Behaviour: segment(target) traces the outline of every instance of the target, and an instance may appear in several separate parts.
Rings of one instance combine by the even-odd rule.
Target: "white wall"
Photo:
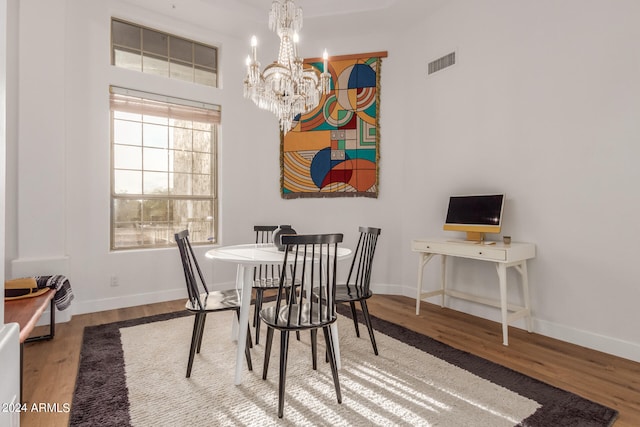
[[[639,63],[635,44],[640,32],[633,23],[640,17],[640,5],[633,1],[578,0],[529,2],[517,0],[450,1],[416,25],[400,29],[381,24],[346,36],[325,29],[323,18],[305,20],[301,55],[318,56],[325,47],[334,55],[388,50],[382,66],[380,198],[314,199],[284,200],[279,197],[279,139],[276,118],[242,98],[241,88],[250,31],[229,35],[192,23],[162,3],[155,12],[122,1],[57,0],[52,2],[20,1],[20,87],[19,151],[7,160],[18,164],[17,178],[8,180],[7,200],[17,200],[17,212],[7,214],[8,229],[16,226],[20,233],[6,238],[7,258],[15,261],[7,275],[31,271],[47,260],[66,270],[77,298],[71,308],[78,313],[183,297],[182,275],[175,250],[109,252],[109,141],[108,86],[112,84],[221,104],[224,112],[220,148],[220,227],[222,244],[246,242],[253,223],[288,223],[301,232],[345,232],[346,244],[354,244],[359,224],[383,228],[374,274],[376,290],[414,296],[417,256],[409,250],[411,238],[440,235],[448,194],[499,191],[507,192],[504,234],[537,244],[538,255],[529,268],[536,331],[640,361],[636,284],[639,271],[632,258],[638,227],[632,215],[640,205],[635,187],[639,172],[630,164],[638,157]],[[155,80],[109,66],[109,22],[112,15],[221,47],[221,89],[208,89],[162,79]],[[460,262],[451,277],[459,287],[497,295],[495,269],[482,263]],[[450,69],[427,78],[426,63],[456,48],[459,62]],[[231,265],[205,263],[210,277],[220,286],[231,284],[236,271]],[[260,59],[264,65],[276,56],[275,35],[263,31]],[[487,318],[499,319],[494,309],[455,303],[458,307]],[[46,74],[42,70],[42,38],[48,39]],[[437,268],[429,267],[424,281],[435,282]],[[109,287],[111,275],[118,275],[120,287]],[[44,180],[33,173],[43,167],[47,174]],[[43,122],[33,127],[33,114]]]
[[[384,226],[385,211],[380,209],[382,199],[282,200],[279,194],[279,134],[275,116],[257,109],[241,96],[244,62],[252,29],[238,37],[218,33],[172,16],[173,10],[160,7],[160,13],[137,7],[128,2],[104,1],[58,0],[47,4],[48,14],[43,12],[38,1],[26,1],[20,12],[20,52],[37,52],[44,33],[57,46],[44,54],[49,63],[47,78],[40,82],[37,71],[41,69],[39,56],[23,54],[20,58],[20,68],[31,71],[20,75],[20,133],[17,177],[11,192],[19,202],[16,216],[19,234],[15,251],[6,255],[12,261],[9,275],[44,274],[56,268],[69,276],[76,298],[70,310],[80,313],[184,297],[183,278],[175,249],[109,252],[109,168],[110,164],[108,90],[110,84],[221,104],[223,125],[219,148],[220,170],[220,235],[222,244],[241,243],[253,238],[252,225],[258,223],[290,223],[300,232],[345,232],[347,244],[355,244],[358,225]],[[115,68],[109,65],[110,16],[121,18],[221,47],[221,89],[211,89],[163,79]],[[220,287],[234,283],[235,266],[222,264],[208,267],[208,274]],[[266,64],[277,52],[277,36],[268,32],[261,40],[261,59]],[[393,283],[386,270],[381,268],[379,273],[384,283]],[[381,44],[372,39],[365,50],[380,50]],[[35,128],[28,118],[35,116],[44,122]],[[119,287],[110,287],[110,276],[118,276]],[[342,53],[352,53],[358,46],[346,44]],[[47,170],[44,180],[33,170]],[[56,212],[50,217],[43,215],[43,210]],[[301,53],[311,56],[311,46]]]
[[[640,229],[637,213],[640,208],[640,171],[636,164],[640,154],[638,114],[640,110],[640,57],[638,50],[640,3],[633,1],[484,1],[453,1],[405,35],[411,42],[399,48],[412,87],[405,105],[407,130],[405,179],[404,240],[439,233],[447,195],[501,190],[507,193],[504,234],[537,244],[537,257],[530,264],[531,297],[537,332],[640,360],[640,312],[635,308],[640,295],[636,242]],[[486,281],[481,292],[498,294],[490,267],[464,263],[452,278],[462,287],[472,288],[478,274]],[[426,63],[455,48],[459,62],[452,68],[426,78]],[[416,277],[415,258],[404,245],[402,283],[410,287]],[[498,320],[496,312],[470,306],[472,312]]]

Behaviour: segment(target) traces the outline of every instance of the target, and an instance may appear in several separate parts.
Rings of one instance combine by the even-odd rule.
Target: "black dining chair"
[[[280,331],[280,361],[278,407],[278,417],[283,418],[286,374],[290,331],[310,330],[312,339],[312,354],[315,370],[317,353],[316,339],[318,328],[323,330],[338,403],[342,401],[333,340],[330,327],[336,320],[336,302],[334,297],[336,285],[337,249],[343,238],[343,234],[318,234],[314,235],[282,235],[282,242],[285,246],[285,254],[280,276],[277,299],[275,305],[260,310],[260,316],[268,328],[263,369],[263,380],[266,380],[274,332],[276,330]],[[296,292],[289,292],[286,300],[287,286],[290,277],[299,278],[301,292],[296,296]],[[323,298],[313,298],[311,293],[306,294],[302,289],[311,288],[312,284],[317,287]],[[286,265],[293,265],[291,272]]]
[[[254,268],[253,287],[255,291],[255,307],[253,324],[255,328],[255,342],[259,345],[260,329],[260,325],[261,321],[259,315],[263,302],[265,290],[274,289],[278,288],[280,274],[279,273],[280,265],[259,265]],[[272,233],[277,229],[278,225],[254,225],[255,241],[256,244],[272,244]]]
[[[359,227],[360,236],[356,247],[346,283],[337,285],[335,297],[337,303],[349,303],[356,332],[357,337],[360,337],[356,308],[355,303],[359,301],[362,312],[364,322],[367,327],[375,355],[378,355],[378,351],[367,305],[366,300],[370,298],[373,294],[370,288],[371,273],[378,236],[382,233],[380,228],[366,227]]]
[[[186,377],[190,377],[195,354],[200,352],[206,316],[209,313],[231,310],[235,311],[239,321],[240,313],[240,302],[241,296],[239,291],[235,289],[218,291],[209,291],[189,240],[189,230],[184,230],[174,235],[179,251],[184,272],[188,296],[185,309],[195,314],[194,324],[191,341]],[[250,352],[251,338],[247,329],[247,344],[245,352],[248,369],[252,371],[252,365]],[[205,291],[202,293],[200,287]]]
[[[261,320],[259,314],[264,301],[264,292],[270,290],[274,290],[278,289],[280,276],[281,265],[259,265],[254,268],[253,287],[256,293],[254,317],[253,324],[255,328],[255,343],[259,344]],[[273,232],[279,227],[276,225],[254,225],[255,244],[273,244],[272,238]],[[294,282],[290,280],[285,285],[287,288],[287,296],[292,283],[299,284],[299,282]]]

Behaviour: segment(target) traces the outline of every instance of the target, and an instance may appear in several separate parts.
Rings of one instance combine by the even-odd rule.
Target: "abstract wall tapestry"
[[[379,146],[380,72],[381,58],[386,57],[387,51],[363,54],[339,56],[330,58],[328,66],[331,77],[331,89],[314,110],[297,118],[291,130],[285,135],[281,134],[281,194],[284,199],[310,197],[345,197],[356,196],[377,198],[379,185]],[[322,71],[322,59],[316,58],[305,62]]]

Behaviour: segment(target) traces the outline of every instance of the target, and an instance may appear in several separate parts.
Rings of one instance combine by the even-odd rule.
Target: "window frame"
[[[154,200],[167,202],[167,207],[177,201],[211,201],[211,232],[206,241],[192,238],[192,245],[199,245],[217,243],[218,239],[219,209],[218,185],[219,177],[218,152],[218,142],[220,130],[220,117],[221,109],[219,105],[205,103],[114,86],[110,86],[110,104],[109,108],[110,116],[110,251],[134,250],[171,247],[176,246],[172,235],[179,228],[189,228],[191,218],[187,218],[187,227],[177,227],[172,216],[168,214],[162,222],[166,224],[166,239],[160,242],[145,243],[143,231],[141,244],[122,246],[116,246],[117,217],[116,210],[116,201],[141,201],[138,224],[142,227],[146,225],[153,225],[153,220],[146,222],[143,210],[143,203]],[[145,122],[143,111],[152,116],[156,107],[166,108],[166,118],[174,118],[178,117],[198,123],[206,123],[211,125],[210,154],[210,194],[204,195],[197,195],[171,194],[169,188],[167,194],[145,194],[144,187],[139,194],[126,194],[116,193],[116,172],[115,157],[116,145],[128,146],[124,144],[116,144],[115,125],[116,118],[114,112],[119,111],[136,112],[136,101],[129,104],[125,107],[122,103],[124,96],[142,100],[137,103],[151,105],[150,110],[140,105],[137,113],[143,116],[140,123],[143,127]],[[194,114],[198,121],[189,115],[189,111],[202,111],[202,115]],[[193,177],[194,171],[193,163],[188,174]],[[145,147],[144,138],[140,145],[141,152]],[[145,169],[143,162],[140,167],[140,172],[144,173]],[[199,153],[192,146],[189,153]],[[167,128],[173,128],[168,121]],[[120,108],[115,104],[121,101]],[[167,174],[174,173],[167,169]]]
[[[219,47],[207,44],[148,27],[115,17],[111,17],[110,26],[111,37],[110,44],[110,65],[120,68],[134,70],[145,74],[158,75],[175,80],[189,82],[215,88],[219,88]],[[116,43],[114,33],[114,23],[118,23],[133,27],[139,31],[140,45],[136,47]],[[145,48],[144,37],[145,32],[166,38],[166,54]],[[140,68],[124,67],[116,64],[116,50],[139,56],[140,62]],[[179,55],[171,55],[172,40],[181,43],[185,42],[191,45],[191,60],[187,60]],[[145,70],[145,58],[149,61],[159,61],[166,64],[167,75],[157,73]],[[207,64],[203,61],[198,61],[198,56],[199,47],[214,50],[213,64]],[[186,67],[191,70],[191,79],[181,78],[180,68],[172,72],[172,64],[177,67]],[[205,78],[198,78],[201,72],[206,76],[211,76],[213,81],[210,85]]]

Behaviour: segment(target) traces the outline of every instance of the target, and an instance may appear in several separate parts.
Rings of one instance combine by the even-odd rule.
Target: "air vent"
[[[453,52],[448,54],[429,63],[428,64],[428,76],[436,72],[455,64],[455,52]]]

